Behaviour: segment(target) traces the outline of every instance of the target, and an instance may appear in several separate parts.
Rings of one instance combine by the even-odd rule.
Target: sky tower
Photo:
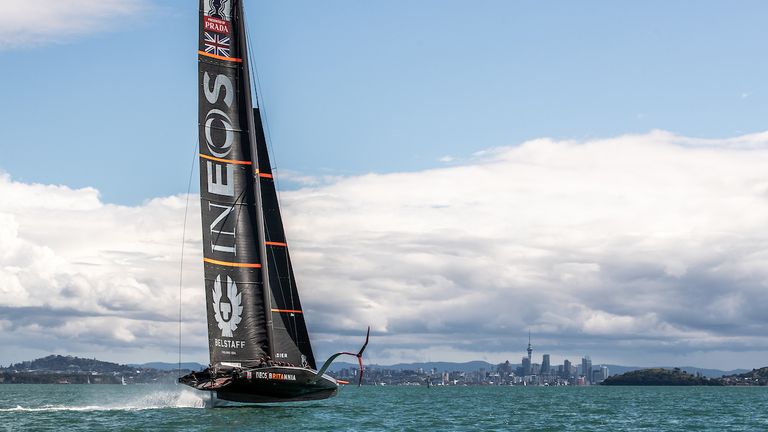
[[[529,363],[530,364],[532,357],[532,351],[533,351],[531,343],[531,333],[529,328],[529,342],[527,348],[528,357]]]

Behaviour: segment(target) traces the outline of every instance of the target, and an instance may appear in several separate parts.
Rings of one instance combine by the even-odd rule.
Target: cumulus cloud
[[[0,16],[0,49],[7,49],[22,46],[27,46],[60,41],[73,36],[107,30],[118,18],[133,15],[147,7],[145,0],[26,0],[22,1],[4,2]]]
[[[468,354],[509,355],[514,361],[524,349],[523,336],[528,326],[552,354],[585,353],[626,361],[653,347],[660,361],[695,351],[721,350],[767,352],[768,319],[763,312],[768,305],[766,254],[768,231],[764,229],[768,209],[767,134],[760,134],[715,141],[679,137],[663,132],[584,142],[541,140],[478,152],[473,163],[421,172],[351,177],[326,187],[283,194],[303,285],[311,287],[317,328],[332,335],[351,331],[369,321],[380,331],[378,354],[393,361],[402,356],[415,360],[406,350],[442,352],[462,346]],[[344,293],[342,305],[333,294]]]
[[[315,348],[321,358],[335,350],[355,348],[366,325],[373,325],[370,360],[382,363],[417,360],[516,360],[523,352],[528,327],[533,331],[536,349],[557,357],[591,353],[593,361],[656,364],[684,361],[705,366],[759,366],[768,353],[768,231],[764,228],[768,215],[768,133],[717,140],[699,140],[657,131],[648,134],[582,142],[541,139],[479,152],[465,163],[425,171],[348,177],[280,194],[297,277]],[[100,346],[118,347],[128,357],[149,348],[159,356],[175,354],[179,259],[184,196],[155,199],[135,208],[101,203],[96,190],[19,183],[0,176],[0,322],[3,344],[25,348],[39,339],[80,351]],[[184,279],[185,342],[202,361],[206,354],[201,267],[198,198],[192,196],[187,237],[187,264]],[[722,365],[723,352],[737,353],[740,364]]]
[[[180,196],[152,200],[136,208],[102,203],[95,189],[88,188],[75,190],[66,187],[15,182],[6,174],[0,178],[0,318],[9,329],[0,334],[1,343],[7,347],[17,344],[21,347],[56,350],[81,354],[111,352],[116,349],[129,353],[144,350],[154,354],[166,355],[177,342],[179,283],[179,266],[185,198]],[[199,261],[190,259],[185,267],[183,301],[191,323],[204,321],[203,298],[196,281],[202,276]],[[191,221],[187,237],[187,250],[198,250],[200,246],[199,228],[193,230]],[[189,338],[203,340],[204,328],[192,325],[189,330]],[[192,207],[190,219],[200,222]],[[14,350],[3,350],[10,355]]]

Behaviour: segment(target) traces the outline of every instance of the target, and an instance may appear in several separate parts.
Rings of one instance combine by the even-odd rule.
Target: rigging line
[[[280,181],[278,173],[278,166],[274,149],[271,137],[271,131],[264,101],[259,97],[263,94],[259,77],[258,69],[254,60],[254,56],[248,55],[248,62],[252,72],[250,77],[254,91],[253,99],[256,103],[256,107],[259,111],[265,137],[266,144],[274,162],[274,166],[271,167],[273,178],[273,183],[277,200],[277,210],[280,215]],[[284,251],[288,265],[287,281],[291,307],[295,306],[293,295],[294,276],[290,264],[290,259],[287,246]],[[255,47],[251,38],[246,13],[243,17],[246,38],[249,46]],[[276,268],[278,272],[278,281],[284,304],[286,299],[281,278],[279,276],[279,269]],[[298,341],[298,327],[294,321],[294,340]],[[283,228],[283,241],[287,241],[284,226]],[[270,251],[272,255],[274,261],[274,251]],[[269,156],[267,159],[269,164],[270,159]]]
[[[194,171],[195,163],[198,153],[198,145],[195,143],[192,161],[191,165],[185,202],[184,220],[182,230],[181,253],[179,269],[179,287],[178,334],[179,343],[178,344],[178,370],[179,376],[181,376],[182,340],[182,303],[183,281],[183,275],[184,255],[186,231],[187,220],[189,203],[189,199]]]
[[[278,165],[271,137],[271,129],[269,125],[266,108],[263,101],[260,97],[263,93],[261,88],[258,70],[254,60],[254,56],[248,56],[248,61],[252,71],[251,78],[253,87],[256,91],[254,97],[258,109],[263,118],[262,123],[264,127],[265,137],[265,141],[274,161],[274,166],[272,168],[273,179],[275,183],[275,187],[278,200],[280,203],[280,190],[279,175],[277,177]],[[248,28],[247,17],[244,16],[246,36],[249,46],[254,47]]]
[[[279,204],[281,200],[280,195],[280,187],[279,176],[277,175],[278,167],[276,156],[272,142],[271,135],[271,131],[264,102],[260,95],[263,95],[259,77],[258,69],[254,60],[254,56],[248,56],[248,62],[252,72],[251,77],[253,88],[255,89],[254,96],[259,113],[264,119],[260,119],[265,133],[265,141],[275,163],[271,168],[277,201],[277,209],[279,215]],[[254,46],[250,33],[246,15],[244,15],[245,29],[248,46]],[[292,283],[292,275],[289,268],[287,277],[290,291]],[[283,296],[285,302],[284,290],[278,273],[278,280]],[[289,260],[287,248],[285,250],[286,260]],[[291,304],[293,304],[293,297],[291,291]],[[285,240],[285,230],[283,227],[283,236]],[[275,253],[271,250],[271,254],[274,258]],[[271,160],[268,156],[267,161]]]

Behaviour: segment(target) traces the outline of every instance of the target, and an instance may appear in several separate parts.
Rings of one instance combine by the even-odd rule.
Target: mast
[[[243,64],[246,105],[254,108],[248,122],[249,139],[251,144],[252,161],[255,167],[253,181],[258,221],[259,253],[262,258],[262,278],[264,282],[264,298],[267,335],[270,355],[274,360],[315,369],[316,366],[290,260],[266,141],[263,124],[259,110],[253,103],[253,95],[256,93],[251,91],[250,66],[245,18],[242,2],[237,2],[238,12],[242,18],[238,22],[243,36],[240,40]]]
[[[268,272],[268,256],[266,251],[265,228],[260,176],[261,172],[257,147],[256,122],[252,115],[248,115],[248,128],[251,153],[254,166],[253,175],[254,192],[257,205],[257,217],[259,253],[263,263],[261,270],[263,283],[263,294],[265,309],[266,326],[270,355],[273,359],[275,352],[274,347],[273,323],[270,305],[272,304],[270,284]],[[250,67],[248,48],[247,32],[245,24],[245,16],[242,1],[237,2],[238,12],[241,19],[238,20],[241,36],[240,40],[243,63],[243,71],[246,105],[250,113],[254,106],[251,86]]]

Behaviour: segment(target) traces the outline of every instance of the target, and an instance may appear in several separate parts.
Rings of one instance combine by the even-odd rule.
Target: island
[[[763,386],[768,385],[768,366],[745,373],[725,376],[718,378],[710,378],[698,374],[694,375],[678,368],[669,369],[661,368],[640,369],[609,377],[603,381],[600,385],[615,386]]]
[[[197,369],[201,365],[193,364],[182,364],[182,371],[173,365],[154,363],[139,365],[127,365],[71,356],[51,355],[46,357],[14,364],[4,368],[0,366],[0,384],[143,384],[158,383],[173,384],[181,374],[188,373],[192,368]]]

